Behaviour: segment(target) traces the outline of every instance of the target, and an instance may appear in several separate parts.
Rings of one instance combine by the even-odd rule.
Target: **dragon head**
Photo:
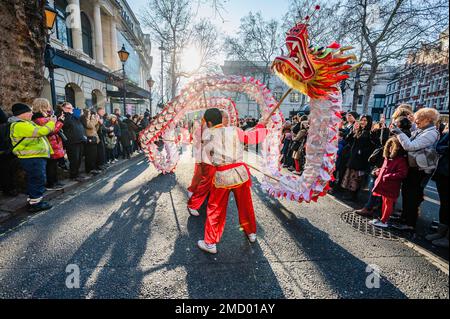
[[[343,52],[353,47],[342,47],[335,42],[326,47],[314,47],[309,45],[308,29],[308,23],[299,22],[286,33],[286,38],[285,42],[288,50],[288,55],[276,57],[272,64],[272,70],[289,86],[312,98],[325,98],[331,93],[337,91],[337,84],[348,77],[348,75],[341,73],[359,66],[346,64],[351,59],[356,60],[355,55],[344,55]]]

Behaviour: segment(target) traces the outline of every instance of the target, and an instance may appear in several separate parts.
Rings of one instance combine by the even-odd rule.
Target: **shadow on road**
[[[314,265],[329,286],[331,290],[341,298],[407,298],[404,294],[384,277],[382,276],[380,282],[380,289],[368,289],[366,285],[366,280],[369,274],[366,270],[367,264],[353,255],[347,250],[334,242],[329,238],[328,234],[314,226],[305,218],[298,217],[293,213],[285,208],[283,204],[277,200],[267,195],[256,178],[253,178],[253,191],[266,205],[266,206],[288,233],[292,239],[292,244],[296,245],[307,257]],[[272,248],[276,252],[276,247]]]
[[[135,298],[139,296],[142,281],[144,274],[140,269],[139,264],[147,249],[149,242],[151,224],[154,218],[155,210],[158,200],[163,193],[170,192],[176,183],[175,177],[171,175],[159,175],[145,185],[125,202],[114,212],[110,216],[107,221],[86,240],[73,255],[68,263],[78,265],[81,271],[81,278],[85,280],[80,283],[80,289],[68,289],[65,285],[66,276],[65,269],[59,270],[57,274],[35,291],[34,295],[39,297],[68,298],[88,297],[93,298]]]

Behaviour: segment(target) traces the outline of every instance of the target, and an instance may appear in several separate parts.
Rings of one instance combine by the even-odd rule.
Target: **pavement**
[[[349,207],[329,196],[322,197],[317,203],[305,204],[270,198],[260,187],[261,174],[254,172],[252,193],[258,226],[258,241],[251,245],[240,230],[234,198],[230,196],[226,227],[216,255],[207,254],[197,248],[196,241],[203,238],[205,213],[203,208],[200,217],[191,217],[186,208],[187,190],[193,171],[193,164],[188,161],[181,162],[174,174],[161,175],[143,159],[139,158],[110,171],[94,180],[51,200],[55,207],[50,210],[11,221],[0,230],[0,298],[231,298],[236,299],[259,298],[378,298],[393,299],[416,298],[449,298],[448,266],[401,241],[385,240],[359,232],[343,221],[341,215],[349,211]]]

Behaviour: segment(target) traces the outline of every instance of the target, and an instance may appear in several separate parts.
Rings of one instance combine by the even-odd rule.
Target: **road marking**
[[[427,196],[424,196],[424,200],[432,203],[438,205],[440,205],[440,201],[438,201]]]

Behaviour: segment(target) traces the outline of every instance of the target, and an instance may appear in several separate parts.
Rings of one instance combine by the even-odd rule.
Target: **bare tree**
[[[308,32],[311,44],[319,46],[325,46],[334,41],[340,42],[347,34],[349,28],[344,28],[340,25],[341,21],[337,18],[342,14],[341,11],[340,1],[310,0],[290,0],[289,9],[283,19],[284,22],[282,26],[284,31],[287,31],[291,28],[298,22],[303,20],[307,17],[309,17],[309,23]],[[316,10],[316,6],[319,6],[320,10]]]
[[[45,1],[25,0],[5,0],[0,2],[0,20],[3,24],[0,28],[0,68],[2,72],[0,79],[0,105],[9,110],[12,103],[20,101],[29,103],[36,97],[40,95],[43,85],[44,74],[43,70],[44,66],[44,57],[46,29],[45,28],[44,9]]]
[[[170,99],[174,98],[177,92],[178,87],[182,78],[190,77],[200,73],[210,71],[214,69],[214,59],[219,52],[218,45],[218,33],[216,27],[210,22],[205,19],[195,23],[193,10],[188,0],[150,0],[141,17],[143,25],[149,28],[154,41],[158,43],[163,43],[165,48],[164,55],[164,61],[170,61],[163,66],[164,72],[170,80]],[[181,63],[182,56],[189,45],[194,46],[200,56],[200,62],[197,68],[189,71],[183,70]]]
[[[369,107],[369,101],[378,69],[382,65],[394,61],[398,62],[403,60],[409,52],[420,47],[421,42],[428,42],[443,30],[448,24],[448,2],[444,0],[398,0],[394,1],[386,0],[348,0],[343,6],[351,23],[358,28],[361,35],[368,50],[367,59],[365,63],[370,65],[370,71],[368,75],[366,90],[363,103],[363,112],[367,114]]]
[[[236,37],[227,37],[225,40],[225,49],[229,57],[243,61],[249,69],[253,69],[263,77],[262,82],[268,86],[270,81],[270,66],[277,53],[279,53],[279,42],[281,38],[279,23],[275,20],[265,20],[259,12],[255,14],[251,12],[241,19],[239,31]]]
[[[164,43],[166,49],[170,56],[170,71],[171,93],[171,98],[175,98],[178,80],[176,74],[176,70],[180,53],[187,44],[191,36],[192,29],[190,27],[193,18],[192,9],[188,0],[150,0],[141,17],[144,26],[148,27],[153,36],[153,39],[160,43]]]
[[[199,58],[198,64],[195,69],[188,71],[183,70],[183,65],[177,65],[177,78],[184,77],[188,78],[206,72],[213,72],[217,71],[217,61],[215,60],[220,51],[218,44],[218,39],[219,35],[216,27],[209,21],[204,18],[194,25],[190,43],[196,50],[198,52]]]

